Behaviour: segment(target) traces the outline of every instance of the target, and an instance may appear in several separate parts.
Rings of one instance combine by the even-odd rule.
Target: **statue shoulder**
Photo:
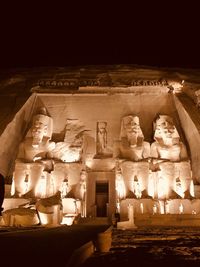
[[[158,144],[155,140],[153,143],[152,142],[150,146],[152,150],[153,149],[154,149],[158,147]]]
[[[146,141],[143,142],[145,148],[149,148],[150,150],[150,143]]]
[[[50,149],[54,149],[56,147],[56,143],[52,141],[48,143],[48,148]]]

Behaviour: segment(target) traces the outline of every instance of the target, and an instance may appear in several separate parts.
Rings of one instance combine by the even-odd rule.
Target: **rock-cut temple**
[[[125,65],[114,66],[89,66],[73,68],[45,68],[29,70],[18,70],[2,73],[0,79],[1,106],[0,143],[1,204],[2,208],[1,225],[16,226],[73,224],[83,220],[94,220],[99,217],[126,228],[144,225],[168,225],[195,226],[200,225],[200,113],[199,108],[200,96],[200,74],[197,70],[163,69]]]

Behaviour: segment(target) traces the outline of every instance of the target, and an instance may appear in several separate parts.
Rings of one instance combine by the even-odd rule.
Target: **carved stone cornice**
[[[43,80],[39,80],[37,85],[43,88],[59,88],[63,87],[71,89],[78,89],[79,85],[79,83],[78,79],[41,79]]]
[[[131,85],[134,86],[168,86],[169,84],[167,80],[133,80]]]
[[[105,80],[101,81],[103,80],[96,78],[98,79],[88,79],[80,80],[79,85],[80,87],[93,86],[104,86],[102,87],[109,86],[115,87],[120,86],[120,87],[125,86],[123,87],[132,86],[167,86],[169,85],[167,80],[161,79],[163,80],[146,80],[142,79],[138,80],[131,80],[131,79],[127,81],[128,80],[124,81],[120,80],[121,81],[112,81],[111,79]]]
[[[42,79],[38,81],[36,86],[31,89],[31,92],[46,93],[71,93],[79,91],[83,93],[83,90],[97,90],[101,89],[102,90],[106,88],[106,92],[116,90],[114,89],[120,88],[125,90],[129,88],[133,88],[130,90],[140,90],[140,87],[146,88],[145,91],[149,88],[156,90],[157,87],[159,92],[159,90],[164,90],[164,92],[167,87],[170,92],[176,93],[181,91],[182,86],[179,82],[173,81],[169,81],[166,79],[134,79],[132,78],[123,80],[123,77],[120,77],[120,79],[109,77],[103,79],[98,77],[92,78],[85,77],[85,78],[82,77],[78,78],[71,79],[67,78],[63,79],[56,78],[58,79]]]
[[[97,79],[86,79],[82,80],[82,78],[79,82],[79,86],[81,87],[92,86],[101,86],[101,84],[99,80]]]
[[[38,81],[37,85],[41,87],[58,88],[62,87],[69,88],[75,88],[89,86],[115,86],[113,87],[120,86],[168,86],[169,84],[167,80],[142,80],[144,79],[136,80],[130,80],[125,82],[121,81],[120,82],[116,81],[116,82],[110,80],[108,81],[102,81],[97,78],[90,78],[86,79],[43,79]]]

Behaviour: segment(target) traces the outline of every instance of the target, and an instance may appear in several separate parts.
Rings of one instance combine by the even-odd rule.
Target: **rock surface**
[[[102,266],[121,266],[125,267],[128,266],[138,266],[136,267],[151,266],[199,266],[200,262],[200,246],[199,242],[200,238],[199,228],[140,228],[133,230],[120,230],[114,229],[113,233],[112,246],[109,252],[103,253],[95,252],[93,256],[88,259],[81,267]]]

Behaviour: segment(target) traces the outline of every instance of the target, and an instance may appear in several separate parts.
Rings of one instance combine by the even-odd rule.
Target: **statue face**
[[[32,127],[31,134],[32,132],[32,137],[35,139],[42,140],[42,139],[46,133],[47,129],[47,126],[45,124],[38,120],[36,120],[33,125]]]
[[[173,123],[169,121],[165,120],[157,122],[157,126],[156,129],[160,134],[162,138],[173,138],[173,137],[175,133],[176,129]]]
[[[106,131],[106,123],[104,122],[99,122],[98,124],[98,128],[99,132],[103,133],[104,132]]]
[[[141,131],[139,123],[139,118],[135,116],[129,116],[125,118],[124,119],[124,128],[127,133],[127,134],[134,133],[136,134],[140,132]]]
[[[139,119],[137,116],[133,115],[129,115],[124,117],[123,117],[122,121],[121,126],[120,138],[124,140],[128,141],[129,145],[134,146],[138,145],[142,145],[144,138],[142,131],[140,127]]]
[[[86,171],[82,170],[80,174],[80,179],[81,181],[85,181],[87,176]]]

